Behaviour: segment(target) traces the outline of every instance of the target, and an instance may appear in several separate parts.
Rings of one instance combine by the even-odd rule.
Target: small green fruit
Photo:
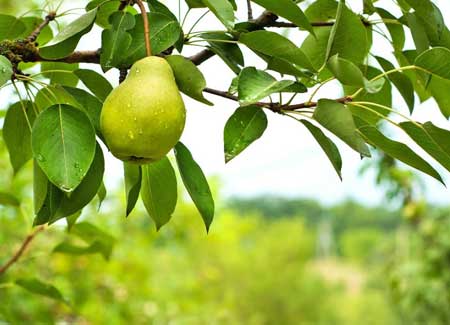
[[[151,56],[136,62],[132,67],[126,80],[111,92],[104,102],[100,119],[101,130],[107,145],[114,156],[121,160],[138,164],[146,164],[163,158],[175,145],[179,140],[184,129],[186,114],[184,103],[176,84],[172,69],[165,59],[159,57]]]

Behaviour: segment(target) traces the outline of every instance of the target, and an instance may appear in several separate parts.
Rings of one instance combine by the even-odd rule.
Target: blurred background
[[[108,194],[100,208],[97,199],[84,211],[79,223],[69,233],[64,223],[54,225],[38,235],[23,258],[0,278],[0,323],[25,324],[44,323],[113,324],[450,324],[450,206],[447,199],[450,194],[444,187],[379,154],[371,161],[362,161],[344,145],[340,146],[344,160],[343,183],[339,180],[325,156],[310,136],[295,123],[271,114],[267,133],[246,151],[226,166],[223,161],[223,126],[235,107],[235,103],[217,98],[210,98],[217,104],[212,108],[187,99],[188,123],[183,139],[210,178],[217,207],[216,217],[208,236],[197,210],[182,192],[173,220],[158,233],[140,202],[128,219],[124,218],[125,204],[121,163],[108,156],[106,178]],[[0,140],[0,192],[13,192],[21,201],[20,207],[14,202],[0,206],[0,265],[14,254],[32,227],[32,172],[30,164],[14,178],[4,143]],[[226,90],[233,74],[218,60],[212,59],[201,66],[210,87]],[[31,293],[14,284],[16,278],[37,278],[58,288],[66,303]],[[44,1],[19,2],[12,0],[0,0],[0,13],[19,14],[32,8],[42,8]],[[448,122],[441,118],[435,103],[429,101],[417,107],[414,118],[429,120],[448,128]],[[80,49],[94,49],[100,45],[100,29],[96,28],[81,40]],[[0,92],[1,118],[13,100],[7,90]],[[198,28],[202,30],[221,28],[212,15],[208,15]],[[84,7],[88,1],[67,1],[62,8]],[[189,27],[203,12],[194,10],[185,22]],[[262,67],[261,62],[245,52],[247,64]],[[339,95],[340,90],[333,84],[322,93]],[[373,46],[389,58],[381,39]],[[399,111],[407,110],[394,93],[394,104]],[[117,73],[111,70],[107,76],[114,85],[118,83]],[[174,12],[178,12],[177,1],[164,1]],[[446,0],[436,1],[443,12],[450,6]],[[362,1],[346,1],[357,11]],[[376,3],[391,9],[391,1],[381,0]],[[185,55],[197,52],[196,48],[187,49]],[[239,12],[238,16],[245,20],[245,12]],[[74,19],[77,15],[67,15],[66,20]],[[88,231],[92,237],[81,236]],[[301,35],[291,35],[301,41]]]

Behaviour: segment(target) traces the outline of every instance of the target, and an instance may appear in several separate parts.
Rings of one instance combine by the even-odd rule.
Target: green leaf
[[[82,209],[85,206],[95,197],[102,182],[104,170],[104,160],[102,150],[97,143],[94,159],[86,175],[81,182],[71,194],[64,196],[54,216],[49,220],[52,223],[62,218],[68,217]]]
[[[16,285],[21,287],[32,293],[44,296],[67,304],[67,302],[64,298],[61,293],[57,288],[50,284],[45,283],[37,279],[33,278],[22,278],[15,281]]]
[[[424,27],[420,20],[420,19],[416,13],[408,13],[404,16],[406,16],[409,28],[410,28],[412,37],[418,53],[421,53],[429,49],[430,45],[429,40]]]
[[[97,12],[95,23],[101,27],[101,28],[106,29],[111,28],[111,25],[109,19],[112,14],[118,11],[120,4],[120,0],[113,0],[109,1],[105,0],[94,0],[90,2],[86,7],[86,11],[92,10],[97,7],[98,11]],[[123,11],[130,13],[133,15],[137,14],[137,10],[131,6],[127,6]]]
[[[81,182],[87,173],[94,158],[96,144],[95,137],[95,132],[88,117],[82,112],[68,105],[54,105],[47,109],[38,116],[34,124],[32,132],[32,145],[33,155],[42,169],[48,177],[50,181],[62,190],[66,192],[72,192]]]
[[[77,108],[85,113],[89,118],[96,131],[98,136],[103,139],[100,128],[100,117],[102,106],[102,102],[96,97],[81,89],[69,87],[63,87],[59,85],[49,86],[41,89],[37,94],[35,100],[36,105],[40,111],[44,110],[49,107],[58,104],[66,104]]]
[[[36,117],[35,110],[31,101],[23,101],[22,102],[18,102],[9,107],[5,117],[3,128],[3,138],[8,150],[11,163],[15,174],[19,171],[24,164],[32,158],[31,141],[31,129]]]
[[[417,57],[415,61],[415,65],[438,77],[450,80],[450,50],[446,48],[441,47],[437,47],[428,50],[424,52]]]
[[[203,1],[202,0],[186,0],[187,5],[188,3],[189,8],[203,8],[207,6],[203,3]]]
[[[77,108],[83,110],[83,108],[80,104],[63,86],[59,85],[50,85],[44,88],[41,88],[35,97],[35,103],[39,111],[43,111],[47,108],[57,104],[66,104]],[[75,89],[74,87],[70,89]]]
[[[89,246],[80,246],[74,245],[69,242],[63,242],[54,248],[53,252],[58,253],[62,253],[74,255],[81,255],[97,253],[102,254],[107,261],[111,256],[115,240],[111,235],[103,231],[93,224],[86,222],[79,222],[73,226],[70,232],[73,235],[82,239]]]
[[[113,88],[107,79],[101,75],[94,71],[89,69],[80,69],[73,71],[83,83],[99,100],[103,102],[109,94],[113,89]]]
[[[101,206],[107,195],[106,187],[105,186],[103,181],[102,181],[99,188],[97,193],[98,199],[98,210],[100,210]]]
[[[132,29],[135,25],[135,17],[129,13],[124,11],[120,11],[112,14],[110,18],[112,29],[105,29],[102,33],[102,49],[100,57],[100,61],[103,71],[106,71],[114,67],[119,67],[122,60],[127,56],[129,48],[132,42],[132,36],[128,31]]]
[[[228,0],[201,0],[214,14],[224,25],[228,29],[233,29],[234,25],[234,20],[235,20],[233,7]]]
[[[64,193],[46,179],[46,184],[47,189],[45,193],[46,197],[39,211],[37,211],[36,216],[33,223],[34,226],[45,224],[49,222],[53,218],[63,199]]]
[[[184,184],[189,194],[201,215],[205,224],[207,232],[209,229],[214,217],[215,206],[211,191],[206,178],[201,168],[193,158],[188,148],[183,143],[179,142],[175,147],[175,155],[178,167]]]
[[[404,73],[400,72],[395,72],[386,76],[395,86],[399,91],[408,106],[411,113],[412,113],[415,104],[414,89],[411,81]],[[386,71],[391,71],[395,69],[394,65],[390,62],[382,57],[377,56],[375,57],[385,72]]]
[[[4,85],[6,83],[11,80],[12,74],[13,76],[13,71],[11,62],[5,57],[1,55],[0,56],[0,86]]]
[[[313,70],[313,67],[308,57],[293,43],[287,38],[274,32],[261,30],[248,33],[243,33],[239,39],[239,41],[251,49],[272,57],[276,57],[297,65],[298,67]]]
[[[338,6],[336,12],[336,16],[335,21],[331,29],[329,37],[327,44],[326,54],[325,57],[325,61],[328,61],[334,44],[335,38],[339,28],[342,15],[344,7],[345,7],[345,0],[339,0]]]
[[[299,27],[304,29],[308,31],[312,34],[314,34],[313,28],[304,13],[299,7],[298,5],[291,0],[252,0],[256,3],[279,16],[285,18],[295,24]]]
[[[350,61],[358,65],[363,63],[369,51],[371,45],[368,39],[366,29],[359,16],[354,13],[346,7],[343,7],[338,27],[335,30],[334,40],[330,50],[329,57],[339,53],[339,57]],[[326,56],[332,27],[319,27],[315,29],[316,33],[316,37],[309,35],[305,40],[300,47],[303,51],[310,59],[314,67],[318,70],[326,61]],[[336,17],[337,3],[332,1],[333,8],[329,11],[334,13],[332,18]],[[357,51],[353,46],[349,46],[349,44],[358,44]],[[313,7],[320,1],[315,1],[309,8]],[[318,11],[321,12],[325,9],[318,6]]]
[[[45,202],[47,196],[48,184],[49,183],[47,177],[38,164],[36,160],[33,160],[33,194],[34,210],[35,214],[38,214]]]
[[[443,182],[438,172],[429,164],[407,146],[404,144],[390,139],[386,137],[375,127],[369,125],[365,125],[358,128],[360,133],[368,142],[381,150],[390,156],[408,165],[433,177],[439,181]]]
[[[149,13],[148,18],[151,23],[150,28],[150,39],[152,47],[152,53],[155,55],[167,49],[176,43],[179,37],[181,30],[179,23],[175,21],[170,17],[159,13]],[[136,18],[136,26],[128,32],[132,35],[132,41],[128,51],[128,56],[122,61],[121,65],[130,65],[146,56],[143,20],[140,14]]]
[[[15,196],[11,194],[6,192],[0,191],[0,205],[7,206],[11,206],[16,207],[20,206],[20,202]]]
[[[370,151],[364,141],[358,133],[350,110],[343,104],[333,100],[325,99],[320,99],[313,115],[315,120],[346,143],[352,148],[363,156],[370,157]]]
[[[34,17],[28,16],[26,17],[21,17],[20,20],[26,27],[25,29],[20,36],[20,38],[25,38],[29,36],[43,21],[43,19],[39,17]],[[53,33],[51,27],[47,25],[48,26],[44,27],[38,36],[36,40],[37,43],[42,46],[49,42],[53,37]]]
[[[241,70],[240,66],[244,66],[244,58],[242,53],[238,45],[234,43],[220,42],[221,40],[228,41],[232,41],[235,39],[233,37],[227,34],[223,33],[204,33],[200,36],[208,41],[211,50],[223,60],[229,67],[234,73],[238,74]],[[218,39],[219,41],[213,41]]]
[[[225,162],[228,162],[234,158],[244,150],[252,143],[261,137],[266,129],[268,123],[266,115],[261,107],[253,106],[246,107],[239,107],[228,120],[224,129],[224,144]]]
[[[62,70],[66,72],[48,72],[41,74],[45,77],[50,79],[50,84],[57,84],[69,86],[76,87],[79,81],[77,76],[72,72],[78,68],[78,64],[70,64],[59,62],[41,62],[41,72],[49,71],[54,70]]]
[[[316,140],[327,156],[337,173],[340,179],[342,180],[342,176],[341,172],[342,166],[342,159],[339,151],[337,147],[332,140],[327,137],[320,128],[317,127],[308,121],[303,119],[299,121],[310,131],[310,132]]]
[[[204,98],[203,91],[206,86],[206,81],[203,75],[200,70],[196,67],[194,63],[180,55],[172,55],[165,58],[169,63],[174,73],[175,79],[179,90],[190,97],[195,99],[205,104],[209,105],[213,105],[211,102]]]
[[[77,108],[84,112],[88,117],[95,129],[98,136],[103,139],[100,128],[100,117],[102,106],[102,104],[98,98],[85,91],[81,89],[69,87],[64,87],[63,89],[71,99],[69,102],[70,104],[73,100]]]
[[[404,30],[403,25],[390,23],[392,21],[398,20],[397,19],[397,18],[389,12],[382,8],[376,8],[377,13],[379,14],[381,18],[389,21],[389,22],[385,24],[385,25],[388,30],[392,40],[392,44],[395,50],[398,51],[404,50],[403,49],[405,42],[405,34]]]
[[[13,16],[8,15],[0,14],[0,41],[7,39],[12,40],[16,38],[24,32],[26,28],[26,25],[21,21],[20,20]]]
[[[354,64],[350,61],[340,58],[337,53],[329,59],[328,63],[328,67],[333,74],[342,84],[347,85],[362,87],[364,87],[365,83],[364,81],[365,79],[360,69]]]
[[[41,47],[39,52],[42,57],[48,59],[58,59],[63,58],[72,52],[76,47],[79,41],[82,36],[90,31],[92,27],[96,17],[97,9],[95,8],[86,13],[75,20],[68,25],[57,35],[44,47]]]
[[[66,216],[67,227],[68,231],[70,231],[76,223],[81,215],[82,211],[81,210],[77,212],[67,217]]]
[[[127,204],[126,211],[127,218],[134,208],[139,197],[140,192],[141,188],[142,178],[142,171],[141,166],[133,164],[124,163],[124,175],[126,195],[126,200]]]
[[[278,81],[269,74],[253,67],[247,67],[241,71],[239,76],[238,91],[238,95],[241,105],[250,105],[274,93],[281,92],[285,88],[292,85],[295,81],[287,80]]]
[[[422,124],[411,122],[401,122],[399,125],[421,148],[442,165],[446,169],[450,172],[450,131],[438,127],[429,122]]]
[[[150,216],[154,221],[158,230],[169,221],[175,209],[177,201],[177,184],[175,172],[168,158],[166,157],[153,163],[142,166],[142,180],[141,197],[145,207]]]

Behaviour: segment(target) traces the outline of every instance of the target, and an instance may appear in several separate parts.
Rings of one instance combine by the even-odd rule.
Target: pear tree
[[[411,116],[420,101],[434,100],[445,118],[450,117],[450,32],[444,21],[441,9],[431,0],[320,0],[314,1],[272,0],[181,0],[181,11],[159,0],[85,0],[85,9],[69,16],[50,2],[40,11],[30,11],[17,17],[0,12],[0,85],[2,89],[3,119],[2,134],[14,173],[18,175],[27,163],[34,169],[34,226],[39,230],[65,217],[70,225],[76,224],[81,210],[97,197],[101,202],[106,194],[103,178],[105,169],[104,150],[110,150],[123,164],[127,208],[124,214],[129,215],[140,197],[158,229],[168,223],[176,207],[178,188],[184,184],[208,230],[214,218],[214,201],[205,175],[185,144],[179,142],[185,119],[185,109],[180,93],[206,105],[213,105],[216,97],[229,98],[229,106],[235,110],[225,125],[223,158],[228,163],[264,134],[273,113],[298,122],[298,128],[306,128],[330,162],[330,166],[341,178],[342,160],[336,140],[345,142],[344,150],[354,150],[367,160],[376,150],[444,183],[442,177],[427,159],[432,159],[450,172],[450,125],[438,127],[435,121],[417,122]],[[216,56],[235,76],[228,81],[229,89],[215,89],[208,86],[202,71],[202,63]],[[89,50],[76,50],[81,38],[89,38],[94,24],[102,29],[100,41]],[[333,81],[342,87],[342,97],[319,97],[319,89]],[[223,26],[218,30],[198,30],[198,22],[208,14]],[[104,72],[118,70],[121,84],[114,88],[97,67]],[[395,141],[386,130],[386,124],[396,128],[410,139],[404,142]],[[409,109],[409,114],[402,113],[393,103],[394,88]],[[249,65],[244,53],[250,53],[259,58],[257,66]],[[378,56],[380,39],[390,47],[385,56]],[[193,25],[186,26],[186,16],[195,12],[199,18]],[[409,146],[413,142],[427,153],[426,158]],[[182,184],[177,184],[177,172],[181,176]]]

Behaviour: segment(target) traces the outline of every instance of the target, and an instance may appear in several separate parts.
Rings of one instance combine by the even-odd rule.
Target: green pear
[[[179,141],[185,125],[186,113],[183,101],[176,84],[172,69],[165,59],[159,57],[151,56],[138,61],[132,66],[127,79],[111,92],[104,102],[100,119],[101,131],[108,147],[113,155],[123,161],[139,164],[151,163],[164,157]]]

